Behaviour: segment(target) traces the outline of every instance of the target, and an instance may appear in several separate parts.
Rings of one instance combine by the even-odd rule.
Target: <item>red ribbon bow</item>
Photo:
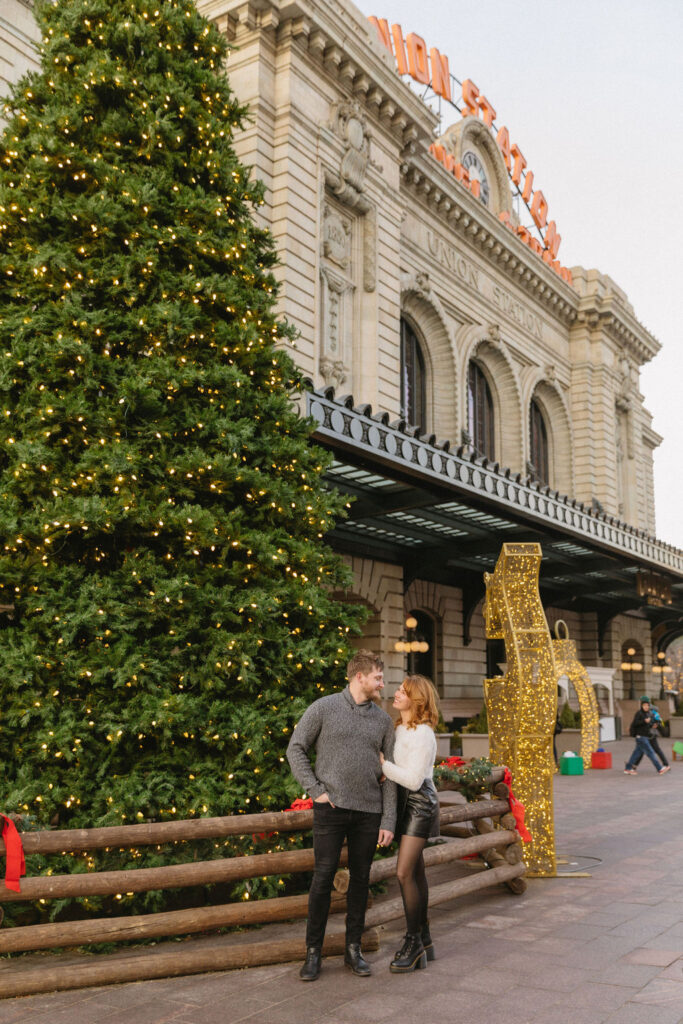
[[[2,830],[2,838],[5,844],[6,857],[5,887],[16,892],[21,892],[19,880],[26,873],[23,846],[18,832],[13,822],[4,815],[0,814],[3,823]]]
[[[457,769],[467,764],[466,760],[461,757],[457,756],[450,756],[445,760],[441,762],[439,766],[445,766],[449,768]]]
[[[285,809],[287,811],[294,811],[307,810],[313,807],[313,798],[296,798],[292,803],[290,807]]]
[[[509,799],[511,812],[515,819],[516,825],[516,829],[522,841],[526,843],[531,842],[533,838],[525,824],[525,807],[514,795],[512,791],[512,776],[509,769],[505,768],[504,782],[509,788]]]

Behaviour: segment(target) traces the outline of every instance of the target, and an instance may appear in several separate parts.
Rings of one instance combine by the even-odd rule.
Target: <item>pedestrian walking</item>
[[[310,705],[295,728],[288,747],[287,755],[293,775],[313,800],[313,842],[315,866],[309,896],[306,936],[307,957],[300,971],[301,980],[312,981],[319,977],[323,942],[329,910],[333,882],[343,842],[347,840],[349,873],[344,963],[355,975],[367,977],[372,971],[360,952],[368,893],[370,868],[377,845],[388,846],[393,841],[396,813],[396,785],[383,777],[380,765],[380,755],[391,758],[394,746],[394,727],[390,716],[375,703],[384,685],[382,660],[370,651],[360,649],[347,665],[348,685],[343,691],[320,698]],[[310,762],[314,750],[315,766]]]
[[[397,722],[393,762],[379,755],[385,777],[399,785],[398,797],[397,836],[400,840],[397,864],[397,874],[404,906],[406,930],[403,946],[396,954],[390,966],[392,973],[405,973],[426,967],[427,961],[435,958],[428,920],[428,889],[423,854],[427,839],[439,835],[439,803],[432,779],[436,750],[435,729],[438,723],[438,709],[436,692],[430,680],[421,675],[408,675],[394,695],[393,705],[401,715]]]
[[[641,697],[640,707],[635,714],[630,729],[630,735],[634,737],[636,741],[634,750],[625,767],[624,772],[630,775],[638,774],[635,767],[637,756],[645,754],[652,762],[659,775],[670,771],[670,765],[661,763],[653,749],[650,738],[654,720],[651,711],[650,703],[648,697]]]
[[[653,750],[665,767],[669,765],[668,760],[660,745],[659,740],[663,723],[661,716],[654,704],[650,704],[650,711],[652,718],[652,727],[649,738]],[[635,757],[632,759],[634,768],[637,768],[643,756],[643,750],[638,750]],[[644,702],[648,702],[648,697],[640,697],[641,707]]]

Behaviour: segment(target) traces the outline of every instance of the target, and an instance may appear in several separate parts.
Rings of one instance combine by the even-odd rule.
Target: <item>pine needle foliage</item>
[[[343,506],[321,483],[328,459],[310,440],[311,424],[297,415],[298,372],[278,341],[293,333],[276,315],[275,253],[271,237],[255,220],[264,191],[236,157],[232,140],[247,114],[232,94],[225,74],[226,42],[188,0],[56,0],[36,6],[42,34],[42,70],[21,80],[7,100],[0,144],[0,606],[0,658],[0,808],[28,815],[37,826],[83,827],[285,808],[297,792],[283,759],[291,728],[309,701],[342,682],[348,635],[359,614],[330,596],[348,585],[347,571],[322,541]]]

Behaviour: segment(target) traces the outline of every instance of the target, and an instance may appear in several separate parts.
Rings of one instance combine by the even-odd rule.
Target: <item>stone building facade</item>
[[[473,447],[473,367],[489,403],[489,458],[524,476],[539,474],[532,450],[532,410],[546,438],[543,482],[571,498],[654,534],[653,450],[659,442],[639,388],[639,367],[655,355],[660,345],[638,320],[623,291],[604,273],[572,267],[571,283],[561,277],[499,219],[504,210],[515,217],[510,175],[492,130],[479,115],[453,115],[453,124],[436,141],[437,117],[396,72],[395,62],[368,19],[350,3],[339,0],[256,1],[202,0],[200,8],[221,27],[234,47],[227,62],[231,85],[252,114],[253,121],[237,142],[240,155],[268,187],[265,217],[282,258],[280,311],[301,330],[294,357],[318,389],[330,386],[397,419],[410,418],[405,343],[420,360],[421,432]],[[407,612],[421,609],[434,619],[437,637],[433,669],[444,695],[480,695],[486,644],[480,610],[472,619],[470,643],[462,643],[463,598],[456,575],[451,586],[418,579],[408,583],[399,565],[350,555],[358,596],[373,609],[366,639],[382,649],[396,673],[404,662],[392,652]],[[596,615],[549,608],[548,619],[565,618],[587,664],[620,666],[623,646],[635,641],[647,667],[653,655],[650,623],[641,613],[618,615],[608,626],[600,656]],[[435,141],[457,160],[473,155],[488,189],[485,203],[429,152]]]
[[[482,106],[463,118],[453,109],[452,124],[437,138],[438,118],[397,73],[394,59],[369,20],[349,0],[199,0],[198,7],[224,32],[232,46],[227,68],[233,90],[249,108],[251,121],[236,141],[239,156],[268,187],[260,215],[274,236],[280,259],[280,312],[300,330],[292,354],[316,390],[328,388],[382,412],[414,436],[450,441],[463,457],[498,466],[528,486],[545,489],[643,537],[655,534],[652,452],[659,442],[639,388],[639,368],[657,353],[659,344],[638,320],[624,292],[604,273],[579,267],[561,273],[525,240],[506,161]],[[397,682],[405,661],[394,649],[408,613],[419,612],[430,631],[430,669],[446,699],[480,699],[488,654],[480,603],[454,572],[446,583],[442,572],[422,577],[398,558],[339,542],[354,574],[354,597],[371,608],[364,641],[385,653],[391,681]],[[548,607],[548,620],[565,619],[585,664],[616,669],[617,695],[624,651],[635,645],[644,666],[640,689],[654,685],[648,673],[658,641],[644,605],[635,599],[630,607],[615,603],[612,615],[580,604]],[[21,67],[29,30],[26,0],[11,0],[22,32],[2,41],[3,74],[10,79]],[[670,580],[683,582],[683,559],[658,553],[649,568],[667,566]],[[460,518],[464,546],[475,543],[477,525],[465,506]],[[621,569],[637,574],[649,566],[625,557]],[[452,172],[454,164],[468,167],[476,189]],[[495,550],[478,555],[482,571],[494,568]]]
[[[39,34],[33,15],[33,0],[4,0],[0,6],[0,96],[6,96],[8,84],[18,80],[25,72],[36,67],[36,45],[39,39]]]

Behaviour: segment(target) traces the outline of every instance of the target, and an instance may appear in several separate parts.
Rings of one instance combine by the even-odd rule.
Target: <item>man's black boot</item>
[[[402,948],[396,954],[390,965],[390,972],[395,973],[407,973],[419,969],[427,968],[427,958],[421,938],[420,933],[406,933]]]
[[[320,973],[321,965],[321,951],[320,947],[312,946],[307,948],[306,959],[298,974],[302,981],[312,981],[317,979]]]
[[[422,925],[421,932],[421,937],[423,945],[428,961],[434,961],[436,957],[429,927],[429,921],[427,921]]]
[[[361,951],[361,947],[359,943],[348,943],[346,946],[344,961],[345,965],[357,975],[363,977],[371,976],[371,967],[363,957]]]

